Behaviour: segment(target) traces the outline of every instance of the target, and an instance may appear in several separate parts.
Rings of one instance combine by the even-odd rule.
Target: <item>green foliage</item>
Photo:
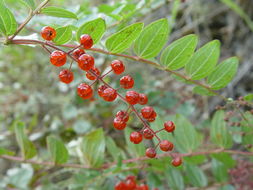
[[[110,36],[106,41],[106,47],[110,52],[115,53],[120,53],[122,52],[131,46],[132,43],[137,39],[141,32],[143,27],[143,23],[135,23],[131,25],[124,28],[118,32]]]
[[[104,19],[100,18],[97,18],[97,19],[84,23],[83,25],[79,27],[77,33],[76,32],[76,37],[77,41],[79,41],[82,34],[88,34],[92,37],[94,44],[98,43],[101,38],[105,32],[106,28],[106,25]]]
[[[50,6],[52,7],[47,7],[42,9],[41,12],[43,14],[50,16],[63,18],[67,18],[78,19],[76,14],[67,10],[63,8],[56,7]]]
[[[187,177],[188,177],[191,184],[197,187],[203,187],[207,186],[207,178],[202,170],[198,167],[194,165],[186,164],[186,169]]]
[[[193,88],[193,92],[200,95],[213,96],[217,95],[216,94],[212,92],[211,92],[205,88],[200,86],[196,86]]]
[[[158,55],[165,44],[167,40],[169,31],[168,19],[161,19],[154,22],[153,22],[144,28],[139,37],[135,42],[134,46],[134,50],[136,54],[140,57],[145,58],[152,58]]]
[[[47,146],[53,161],[56,164],[62,164],[67,162],[68,160],[69,154],[68,156],[68,151],[65,146],[63,142],[55,137],[51,136],[48,136],[47,139]]]
[[[56,36],[53,40],[54,43],[58,45],[60,45],[64,44],[68,42],[72,39],[72,31],[71,26],[66,26],[64,27],[60,27],[56,29],[57,36],[56,34]]]
[[[173,168],[169,168],[166,173],[166,175],[165,173],[167,180],[165,181],[167,181],[170,188],[174,190],[184,190],[185,188],[182,174],[181,173],[179,170]]]
[[[0,32],[7,36],[14,34],[17,28],[17,23],[15,18],[11,11],[3,4],[5,3],[0,2]]]
[[[32,9],[35,9],[35,4],[34,0],[18,0],[19,2]]]
[[[10,155],[10,156],[14,155],[14,152],[8,150],[4,148],[0,147],[0,156],[3,155]]]
[[[24,123],[20,122],[17,122],[15,125],[15,131],[16,139],[21,150],[22,156],[25,159],[29,159],[33,157],[37,154],[37,152],[34,145],[33,144],[28,138],[25,133],[25,127]]]

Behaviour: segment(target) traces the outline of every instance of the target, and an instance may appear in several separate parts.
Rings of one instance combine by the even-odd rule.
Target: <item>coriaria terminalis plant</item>
[[[104,136],[103,129],[94,126],[95,129],[82,138],[81,147],[77,152],[82,155],[79,163],[68,163],[71,152],[61,140],[49,134],[46,139],[47,150],[52,159],[48,163],[37,157],[37,149],[26,133],[27,129],[22,121],[15,122],[13,129],[15,133],[22,157],[13,156],[14,153],[4,148],[0,148],[0,158],[14,161],[46,166],[83,169],[91,171],[90,176],[95,175],[94,180],[114,174],[113,189],[118,190],[146,190],[150,188],[158,189],[154,186],[149,186],[149,181],[144,178],[141,171],[152,166],[157,167],[160,172],[169,169],[170,182],[175,180],[176,175],[180,179],[171,185],[176,189],[185,189],[182,185],[178,188],[178,183],[184,180],[179,171],[183,170],[187,173],[194,174],[188,176],[186,181],[200,187],[207,186],[207,180],[203,172],[195,165],[207,161],[206,155],[210,155],[215,172],[220,165],[227,170],[230,166],[222,162],[225,157],[232,162],[229,154],[252,156],[250,139],[248,135],[252,130],[252,104],[249,100],[253,99],[250,95],[234,100],[221,95],[219,90],[227,86],[236,73],[239,62],[237,57],[230,57],[218,63],[220,55],[220,43],[217,39],[207,43],[196,50],[198,42],[198,36],[194,34],[184,36],[172,42],[165,48],[173,24],[165,18],[152,22],[146,26],[140,22],[130,24],[119,29],[110,30],[104,18],[97,18],[78,25],[73,23],[64,25],[49,23],[43,25],[37,33],[39,37],[23,36],[19,35],[35,15],[44,15],[75,20],[81,20],[77,14],[65,9],[47,5],[49,0],[42,1],[36,8],[34,1],[18,0],[29,7],[30,13],[24,21],[18,26],[14,15],[6,5],[4,1],[0,1],[0,22],[1,42],[7,46],[21,45],[40,46],[48,53],[48,61],[55,67],[60,69],[58,76],[59,81],[70,88],[74,87],[75,92],[83,102],[95,101],[100,102],[113,102],[109,105],[121,104],[110,124],[115,130],[123,132],[127,137],[127,147],[138,147],[134,150],[142,149],[147,144],[146,150],[138,152],[138,157],[127,159],[132,154],[122,155],[110,135]],[[137,89],[136,79],[129,71],[129,65],[133,62],[138,62],[168,73],[180,82],[193,86],[192,92],[204,96],[215,96],[221,99],[225,106],[218,108],[208,125],[212,126],[205,140],[213,142],[211,148],[205,147],[204,134],[199,133],[186,118],[178,114],[163,120],[157,107],[150,103],[150,98],[147,93]],[[105,68],[101,66],[93,53],[108,55],[110,62]],[[113,161],[104,163],[105,145],[112,153]],[[137,122],[141,122],[141,127],[132,130],[129,124],[132,118]],[[231,149],[234,141],[243,145],[243,150],[237,150]],[[241,139],[234,140],[234,132],[240,133]],[[242,131],[230,130],[229,125],[238,127]],[[117,81],[107,80],[111,76],[118,76]],[[78,81],[77,72],[82,74],[82,82]],[[251,111],[245,113],[241,111],[241,107]],[[136,175],[129,174],[137,169]],[[113,83],[117,83],[117,87],[114,87]],[[122,177],[121,173],[128,173]],[[105,31],[111,31],[105,35]],[[232,113],[227,109],[233,109]],[[138,145],[145,141],[144,145]],[[216,156],[219,152],[222,156]],[[73,69],[78,67],[78,71]],[[192,159],[196,155],[196,160]]]

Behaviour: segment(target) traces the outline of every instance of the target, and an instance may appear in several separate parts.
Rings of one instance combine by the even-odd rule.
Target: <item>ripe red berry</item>
[[[175,129],[175,125],[172,121],[168,121],[164,123],[164,127],[167,132],[173,132]]]
[[[118,182],[114,187],[114,190],[126,190],[126,184],[123,182],[122,181]]]
[[[138,186],[137,189],[138,190],[149,190],[149,188],[146,184],[142,184]]]
[[[49,26],[46,26],[42,28],[41,33],[42,38],[48,41],[49,41],[53,40],[56,36],[56,30],[53,28]]]
[[[83,34],[80,38],[80,44],[82,44],[85,49],[90,49],[93,45],[93,41],[90,35],[86,34]]]
[[[149,106],[146,106],[142,108],[141,111],[142,117],[146,119],[152,118],[152,117],[154,113],[155,112],[153,108]]]
[[[114,73],[118,75],[124,72],[125,68],[125,67],[122,61],[118,60],[114,60],[113,62],[112,60],[111,67]]]
[[[129,89],[133,87],[134,85],[134,80],[130,75],[126,75],[126,76],[121,77],[120,82],[120,86],[125,89]]]
[[[78,64],[80,68],[81,69],[85,71],[87,71],[93,68],[94,66],[94,58],[91,56],[87,54],[85,54],[81,55],[78,59]]]
[[[139,93],[138,93],[134,91],[127,91],[126,94],[125,99],[126,97],[126,100],[129,104],[134,105],[138,103],[139,99]]]
[[[118,117],[117,116],[114,120],[113,124],[115,129],[122,130],[126,127],[126,122],[122,119]]]
[[[142,134],[139,132],[134,131],[134,133],[133,131],[130,135],[130,141],[134,143],[135,144],[139,144],[142,140]]]
[[[150,118],[147,119],[148,122],[152,122],[156,120],[155,119],[157,115],[155,111],[154,110],[152,114],[151,114]]]
[[[182,163],[182,161],[181,157],[176,157],[172,160],[171,164],[176,167],[180,166]]]
[[[139,95],[139,102],[138,103],[142,105],[143,105],[147,104],[148,100],[147,96],[145,94],[141,93]]]
[[[82,55],[86,53],[85,52],[83,49],[77,49],[73,51],[72,55],[77,59]]]
[[[106,88],[103,92],[102,96],[105,101],[110,101],[108,102],[114,101],[117,97],[117,91],[114,89],[110,88]]]
[[[127,182],[125,183],[126,185],[126,190],[135,190],[136,184],[135,180],[134,180],[129,179],[125,181]]]
[[[50,56],[50,62],[54,65],[58,67],[63,66],[66,62],[67,58],[66,53],[65,53],[61,51],[55,50],[57,51],[53,51]]]
[[[88,73],[87,71],[86,76],[89,80],[95,80],[97,77],[91,73],[89,71]],[[98,77],[100,75],[100,71],[95,67],[93,68],[91,68],[90,71],[91,71],[97,75]]]
[[[126,122],[129,120],[129,116],[127,112],[122,110],[121,110],[117,112],[116,117],[118,117],[122,119]]]
[[[77,88],[77,92],[80,97],[84,99],[88,99],[92,97],[93,93],[93,91],[91,87],[89,85],[85,83],[80,83],[82,84],[79,84]]]
[[[154,148],[150,148],[146,149],[146,155],[147,157],[152,158],[156,157],[156,152]]]
[[[146,139],[151,139],[155,136],[154,135],[150,129],[149,128],[145,128],[143,131],[143,137]]]
[[[136,181],[136,177],[131,175],[130,175],[126,177],[126,180],[129,180]]]
[[[98,95],[101,97],[103,97],[103,94],[104,90],[108,88],[106,85],[103,85],[99,87],[98,90]]]
[[[59,77],[60,81],[64,83],[68,84],[72,82],[74,78],[73,72],[69,71],[71,70],[65,69],[61,71],[60,70]]]
[[[167,140],[162,140],[159,145],[161,150],[164,151],[171,151],[172,150],[174,146],[173,143],[172,143]]]

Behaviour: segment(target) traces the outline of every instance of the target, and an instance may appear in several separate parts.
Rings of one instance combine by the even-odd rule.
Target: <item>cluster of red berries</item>
[[[129,119],[129,114],[133,111],[143,124],[143,128],[139,132],[135,131],[130,134],[130,141],[136,144],[142,143],[143,138],[151,140],[154,136],[158,140],[158,144],[153,148],[148,148],[146,151],[146,156],[150,158],[156,157],[156,148],[158,145],[163,152],[172,151],[174,146],[173,143],[167,140],[161,140],[156,134],[161,131],[164,130],[170,133],[175,130],[175,124],[171,121],[164,122],[164,126],[161,130],[155,131],[149,126],[149,122],[155,121],[157,115],[155,111],[152,107],[148,106],[142,107],[140,114],[133,106],[137,104],[144,105],[148,103],[148,98],[145,94],[139,93],[133,90],[129,90],[134,87],[134,79],[129,75],[122,76],[119,81],[121,88],[128,90],[125,95],[125,96],[120,95],[117,90],[113,88],[102,79],[112,71],[117,75],[122,74],[125,70],[125,66],[121,60],[115,60],[111,62],[110,71],[103,75],[102,75],[98,68],[95,67],[94,57],[86,53],[83,49],[90,49],[93,45],[93,40],[87,33],[80,36],[80,45],[68,52],[63,51],[58,49],[52,52],[50,56],[50,62],[54,65],[58,67],[65,65],[68,55],[73,60],[78,63],[78,67],[82,70],[86,72],[86,79],[98,81],[104,83],[97,90],[99,96],[105,100],[105,101],[112,102],[118,97],[122,100],[127,103],[129,107],[126,111],[122,110],[118,111],[114,120],[113,123],[114,128],[118,130],[123,130],[126,126]],[[94,81],[91,85],[84,83],[79,84],[77,88],[77,94],[84,99],[89,99],[93,97],[94,93],[92,87]],[[62,70],[59,75],[60,81],[67,84],[72,82],[74,79],[74,75],[70,68]],[[56,35],[56,31],[48,26],[42,29],[41,34],[44,39],[49,41],[54,39]],[[172,162],[173,165],[177,166],[181,164],[182,160],[173,164],[177,158],[174,158]]]
[[[134,176],[127,176],[125,179],[120,181],[115,185],[114,190],[149,190],[149,189],[148,185],[147,185],[143,183],[138,185],[136,179],[136,177]],[[156,188],[154,189],[152,190],[159,190]]]

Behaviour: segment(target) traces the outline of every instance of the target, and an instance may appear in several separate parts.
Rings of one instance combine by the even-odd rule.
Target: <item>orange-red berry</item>
[[[172,121],[168,121],[164,123],[164,127],[167,132],[173,132],[175,129],[175,125]]]
[[[88,72],[87,71],[86,76],[89,80],[95,80],[97,78],[93,73],[94,73],[98,76],[100,75],[100,70],[99,72],[98,68],[94,67],[95,68],[92,68],[88,71],[92,71],[93,72],[92,74],[91,72]]]
[[[53,28],[49,26],[46,26],[42,28],[41,33],[42,38],[48,41],[49,41],[53,40],[56,36],[56,30]]]
[[[129,119],[129,116],[127,112],[122,110],[121,110],[116,113],[116,117],[122,118],[126,123]]]
[[[182,158],[180,157],[176,157],[172,160],[171,164],[176,167],[180,166],[182,163]]]
[[[58,67],[63,66],[66,62],[67,58],[66,53],[65,53],[62,51],[55,50],[57,51],[53,51],[50,56],[50,62],[54,65]]]
[[[64,83],[68,84],[72,82],[74,78],[74,76],[73,72],[69,71],[71,70],[65,69],[61,71],[60,70],[59,77],[60,81]]]
[[[72,54],[74,58],[75,57],[77,60],[81,55],[85,54],[85,51],[83,49],[78,49],[74,50]]]
[[[98,95],[101,97],[103,97],[103,94],[104,90],[108,88],[106,85],[103,85],[99,87],[98,90]]]
[[[129,89],[133,87],[134,85],[134,80],[130,75],[126,75],[126,76],[121,77],[120,82],[120,86],[125,89]]]
[[[114,60],[113,62],[112,60],[111,67],[114,73],[118,75],[124,72],[125,68],[125,67],[122,61],[118,60]]]
[[[113,124],[115,129],[122,130],[126,127],[126,122],[122,119],[118,117],[117,117],[115,118],[114,119]]]
[[[164,151],[169,151],[173,150],[174,145],[172,144],[174,143],[172,143],[167,140],[162,140],[159,145],[161,150]]]
[[[90,49],[93,45],[93,41],[90,35],[86,34],[82,34],[84,35],[81,35],[80,40],[80,44],[82,44],[85,49]]]
[[[149,188],[146,184],[142,184],[138,186],[136,190],[149,190]]]
[[[141,93],[139,95],[139,99],[138,103],[141,105],[143,105],[147,104],[148,100],[147,96],[145,94]]]
[[[126,190],[126,184],[122,181],[118,182],[114,187],[114,190]]]
[[[139,99],[139,93],[138,93],[134,91],[127,91],[126,94],[125,99],[126,97],[126,100],[129,104],[134,105],[138,103]]]
[[[92,97],[93,93],[93,91],[91,87],[89,85],[85,83],[80,83],[82,84],[79,84],[77,88],[77,92],[80,97],[84,99],[88,99]]]
[[[143,137],[146,139],[151,139],[155,136],[154,135],[150,129],[149,128],[145,128],[143,131]]]
[[[146,155],[147,157],[152,158],[156,157],[156,152],[154,148],[150,148],[146,149]]]
[[[146,106],[141,109],[141,113],[143,118],[148,119],[153,117],[154,113],[155,112],[153,108],[149,106]]]
[[[111,102],[114,101],[117,97],[117,91],[115,89],[111,88],[107,88],[103,91],[102,96],[105,101],[107,101]]]
[[[142,140],[142,134],[139,132],[134,131],[134,133],[133,131],[130,135],[130,141],[134,143],[135,144],[139,144]]]
[[[87,71],[93,68],[94,66],[94,58],[91,56],[87,54],[85,54],[81,55],[78,59],[78,64],[79,68],[85,71]]]

